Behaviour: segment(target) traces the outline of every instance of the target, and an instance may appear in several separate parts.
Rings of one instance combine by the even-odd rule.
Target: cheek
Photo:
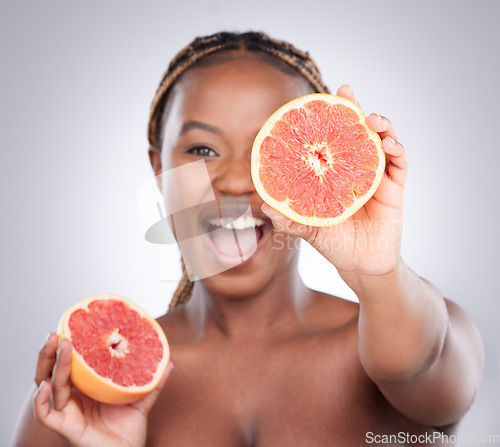
[[[203,160],[193,161],[181,156],[177,153],[171,151],[162,157],[162,174],[157,177],[157,182],[161,187],[167,214],[174,214],[192,207],[193,214],[199,206],[215,199],[210,176],[205,163]]]

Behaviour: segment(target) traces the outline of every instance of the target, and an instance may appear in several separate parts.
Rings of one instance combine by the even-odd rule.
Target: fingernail
[[[261,211],[272,220],[276,217],[269,211],[266,211],[266,209],[264,209],[265,204],[261,206]]]
[[[174,368],[174,364],[170,361],[167,365],[166,369],[164,374],[166,375],[170,375],[170,374]]]
[[[38,388],[38,392],[41,392],[46,385],[45,380],[42,380]]]
[[[52,334],[53,333],[49,332],[46,337],[44,344],[46,344],[51,340]]]
[[[389,136],[387,136],[383,139],[386,140],[387,140],[392,143],[395,144],[395,140]]]
[[[369,116],[373,116],[381,120],[383,119],[380,115],[373,113]]]
[[[272,214],[263,210],[262,210],[264,214],[268,217],[274,222],[275,216]]]
[[[265,215],[269,217],[274,228],[277,228],[277,222],[275,222],[275,216],[274,216],[270,213],[263,210],[262,210]]]

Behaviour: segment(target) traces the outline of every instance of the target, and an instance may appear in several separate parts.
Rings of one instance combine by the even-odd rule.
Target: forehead
[[[174,85],[168,99],[165,111],[163,127],[169,127],[169,122],[196,120],[224,127],[237,126],[242,129],[246,125],[259,128],[276,109],[294,98],[313,92],[312,88],[306,79],[299,74],[295,74],[293,68],[287,68],[281,60],[273,61],[271,56],[239,51],[225,51],[215,57],[207,57],[205,61],[188,69]]]

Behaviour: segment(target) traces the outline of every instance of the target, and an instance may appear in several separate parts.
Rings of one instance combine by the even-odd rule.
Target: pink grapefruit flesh
[[[70,340],[73,346],[71,380],[82,392],[95,400],[106,403],[123,404],[139,400],[155,388],[164,372],[169,360],[169,346],[163,330],[158,323],[133,303],[117,295],[108,294],[93,296],[83,300],[70,307],[63,315],[59,323],[58,334]]]
[[[265,202],[294,221],[311,226],[330,226],[340,223],[355,213],[373,196],[383,177],[385,166],[385,157],[379,135],[368,126],[365,115],[357,105],[345,98],[327,94],[311,94],[296,99],[284,105],[269,118],[258,133],[252,149],[252,177],[256,190]]]

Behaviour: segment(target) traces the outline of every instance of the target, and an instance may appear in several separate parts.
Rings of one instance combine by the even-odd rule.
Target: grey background
[[[223,30],[260,29],[310,51],[332,89],[347,81],[354,89],[365,112],[382,113],[393,121],[410,160],[405,209],[403,256],[407,263],[470,313],[483,333],[487,355],[486,374],[475,403],[461,425],[463,434],[500,434],[500,401],[498,257],[498,187],[500,162],[498,136],[500,5],[498,1],[443,1],[439,2],[371,1],[244,2],[228,1],[137,2],[107,1],[66,1],[2,1],[0,16],[0,82],[1,214],[0,227],[2,403],[0,411],[0,445],[7,445],[18,413],[32,381],[37,352],[47,332],[55,329],[59,316],[71,303],[95,293],[114,292],[129,297],[157,317],[165,310],[179,272],[177,252],[157,253],[145,242],[137,214],[136,191],[152,174],[148,165],[146,131],[148,111],[156,86],[171,57],[195,36]],[[344,295],[333,271],[308,249],[301,270],[308,285]]]

